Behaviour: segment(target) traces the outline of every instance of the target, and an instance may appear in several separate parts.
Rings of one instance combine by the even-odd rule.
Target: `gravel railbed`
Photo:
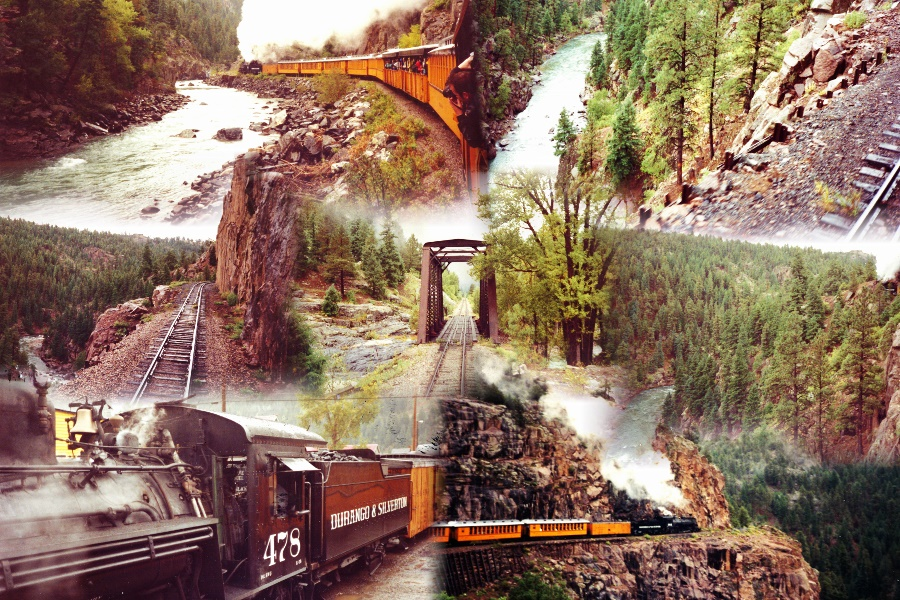
[[[845,196],[861,190],[861,202],[866,203],[873,195],[852,186],[855,179],[878,185],[877,180],[860,175],[867,154],[874,153],[896,158],[895,154],[878,149],[880,143],[900,144],[900,140],[882,135],[894,123],[900,123],[900,11],[894,10],[872,23],[867,36],[878,48],[889,45],[892,50],[888,61],[878,66],[872,65],[859,84],[837,92],[824,108],[807,112],[804,117],[787,123],[794,130],[785,144],[772,144],[761,153],[769,164],[757,172],[746,166],[740,166],[733,172],[721,172],[722,180],[730,183],[731,190],[702,194],[688,205],[667,209],[673,217],[664,219],[663,230],[756,239],[788,239],[825,240],[842,238],[846,231],[822,221],[825,214],[815,182],[823,182],[834,192]],[[895,193],[870,237],[890,237],[900,224],[900,193]],[[849,222],[854,219],[850,213],[842,213]]]

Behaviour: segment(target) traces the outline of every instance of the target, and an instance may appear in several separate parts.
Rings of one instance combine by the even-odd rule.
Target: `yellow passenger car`
[[[458,542],[468,542],[489,541],[509,539],[521,539],[523,530],[523,521],[500,520],[487,522],[470,521],[450,522],[452,530],[452,540]]]
[[[527,520],[523,521],[526,532],[526,536],[530,538],[549,537],[586,536],[588,531],[589,521],[581,519],[567,519],[565,520]]]
[[[631,522],[592,522],[589,529],[591,536],[603,536],[626,535],[631,535]]]

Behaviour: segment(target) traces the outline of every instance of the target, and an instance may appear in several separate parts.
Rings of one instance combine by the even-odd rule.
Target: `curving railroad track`
[[[146,402],[187,398],[194,390],[194,380],[205,357],[206,348],[205,325],[204,290],[208,283],[197,283],[191,285],[183,295],[183,300],[162,337],[157,339],[154,347],[141,362],[140,371],[142,375],[130,400],[131,406]]]
[[[436,340],[440,345],[437,363],[429,382],[425,396],[439,398],[461,398],[466,396],[466,387],[467,373],[471,366],[468,356],[471,346],[477,339],[477,331],[468,300],[463,299],[459,304]]]
[[[846,242],[865,238],[871,227],[876,222],[896,188],[900,175],[900,119],[882,132],[882,140],[879,144],[878,153],[870,153],[865,158],[867,165],[860,169],[860,179],[854,181],[854,185],[862,190],[873,194],[871,199],[858,216],[846,236]],[[895,242],[900,241],[900,228],[898,228],[891,241]]]

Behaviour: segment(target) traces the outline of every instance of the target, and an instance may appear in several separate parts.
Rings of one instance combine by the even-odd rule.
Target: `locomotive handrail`
[[[75,466],[69,465],[0,465],[0,472],[7,473],[71,473],[94,472],[161,472],[176,469],[191,469],[195,467],[188,463],[179,462],[163,466],[127,465],[116,465],[112,466],[98,465]]]

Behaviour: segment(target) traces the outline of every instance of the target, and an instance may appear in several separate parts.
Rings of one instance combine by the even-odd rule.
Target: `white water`
[[[540,67],[541,82],[533,88],[533,94],[526,109],[517,116],[515,126],[505,140],[509,143],[505,149],[500,148],[490,167],[490,178],[514,170],[537,170],[555,175],[558,165],[558,157],[554,155],[553,137],[561,110],[566,109],[578,129],[584,125],[584,106],[579,97],[585,86],[585,77],[589,67],[591,53],[596,42],[606,38],[604,33],[594,33],[580,36],[566,43]]]
[[[221,214],[221,204],[198,218],[176,225],[165,220],[179,199],[194,193],[188,185],[199,175],[216,170],[250,148],[260,146],[266,137],[247,128],[251,122],[266,121],[271,114],[270,100],[257,99],[253,94],[230,89],[205,86],[200,82],[181,82],[177,90],[192,100],[182,108],[165,115],[160,121],[129,129],[122,133],[97,139],[60,158],[0,163],[0,215],[48,224],[87,229],[170,237],[176,236],[199,239],[214,239]],[[232,142],[217,141],[212,138],[218,130],[227,127],[243,127],[243,140]],[[141,216],[140,209],[152,204],[158,199],[159,214]],[[187,129],[198,129],[195,139],[171,137]]]

